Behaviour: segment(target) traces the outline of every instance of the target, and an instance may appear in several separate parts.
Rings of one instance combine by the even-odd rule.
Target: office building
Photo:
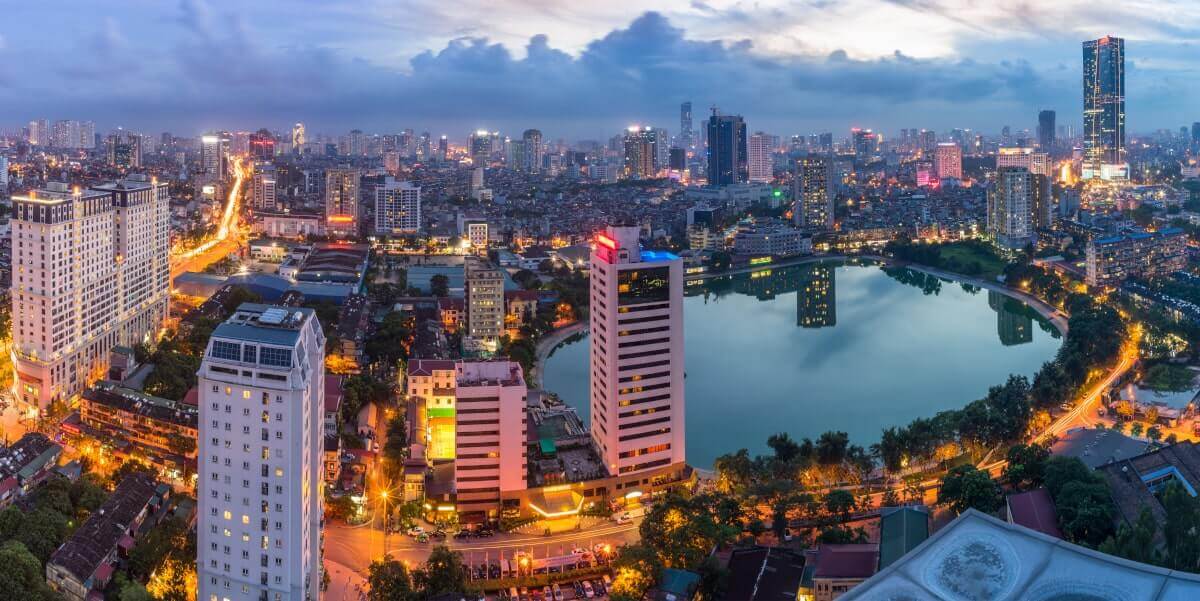
[[[1083,42],[1083,122],[1083,179],[1124,179],[1128,174],[1125,144],[1125,108],[1124,39],[1106,36],[1100,39]]]
[[[829,156],[809,155],[797,160],[792,189],[794,202],[793,209],[793,221],[797,226],[809,231],[832,230],[834,223],[834,202],[836,181],[834,175],[833,162]]]
[[[250,156],[259,161],[269,161],[274,158],[276,142],[274,135],[266,129],[261,129],[256,132],[249,135],[248,143]]]
[[[325,208],[327,234],[334,236],[356,237],[358,233],[358,208],[360,185],[360,175],[357,169],[349,167],[343,167],[328,170],[326,174]]]
[[[592,280],[590,322],[592,335],[590,391],[591,407],[591,434],[604,465],[612,476],[632,475],[663,466],[680,465],[685,462],[684,423],[685,418],[682,303],[683,275],[682,260],[669,252],[640,250],[638,227],[611,226],[597,236],[589,267]]]
[[[628,128],[623,138],[624,160],[624,176],[629,179],[646,179],[655,177],[656,173],[655,162],[656,156],[655,141],[656,137],[652,128],[633,126]]]
[[[487,165],[493,153],[499,150],[498,146],[500,141],[498,132],[488,132],[485,130],[478,130],[471,135],[468,141],[468,148],[473,164],[478,167],[482,167]]]
[[[695,146],[695,135],[693,127],[692,102],[688,101],[680,104],[680,127],[679,146],[685,150],[694,150]]]
[[[1049,226],[1051,204],[1049,178],[1043,175],[1034,174],[1024,167],[1004,167],[997,170],[996,181],[988,193],[987,220],[988,231],[998,245],[1009,250],[1018,250],[1036,242],[1037,229]]]
[[[956,143],[948,142],[946,143],[938,143],[935,148],[935,169],[939,180],[952,179],[962,179],[962,148]]]
[[[759,222],[739,226],[733,241],[734,254],[748,256],[768,256],[789,257],[812,253],[812,239],[801,230],[784,223],[774,222]]]
[[[222,139],[219,135],[213,134],[209,134],[201,137],[201,148],[200,171],[206,175],[207,181],[219,181],[224,178],[223,166],[224,168],[223,146]]]
[[[107,373],[110,351],[117,345],[129,346],[154,340],[166,317],[169,291],[169,216],[167,183],[128,179],[83,190],[52,182],[47,189],[13,198],[12,233],[14,276],[12,284],[12,330],[16,377],[14,396],[25,412],[43,410],[53,401],[67,401]]]
[[[276,186],[276,181],[274,175],[270,173],[256,173],[252,178],[252,205],[256,210],[269,211],[273,211],[277,209]]]
[[[421,230],[421,187],[410,182],[399,182],[389,177],[385,181],[384,185],[375,189],[375,232],[381,235],[415,233]]]
[[[865,129],[853,128],[851,131],[852,143],[856,161],[865,162],[871,159],[877,154],[878,146],[878,137],[871,129]]]
[[[197,539],[198,599],[305,601],[319,599],[321,580],[321,547],[325,337],[312,309],[245,303],[213,331],[198,376],[200,422],[197,491],[198,512]]]
[[[715,107],[708,121],[707,134],[707,178],[709,186],[723,186],[750,181],[747,152],[747,139],[745,123],[741,116],[733,115],[720,115]]]
[[[1187,234],[1176,227],[1157,231],[1127,234],[1089,240],[1086,249],[1086,281],[1089,286],[1110,287],[1118,285],[1130,277],[1152,277],[1170,274],[1185,269],[1187,262]]]
[[[454,431],[456,451],[454,464],[455,503],[460,519],[470,519],[472,514],[481,515],[489,520],[498,520],[502,494],[526,490],[526,445],[526,388],[520,364],[512,361],[460,361],[455,364],[455,420]]]
[[[530,173],[537,173],[541,171],[545,152],[542,133],[536,129],[528,129],[523,132],[522,141],[524,149],[524,160],[521,165],[521,169]]]
[[[773,178],[773,163],[772,158],[773,148],[771,142],[773,137],[763,132],[756,132],[748,139],[748,159],[749,181],[754,182],[770,182]]]
[[[1053,167],[1048,152],[1038,152],[1029,147],[1006,147],[997,149],[996,166],[997,170],[1007,167],[1021,167],[1036,175],[1052,176]]]
[[[298,122],[293,125],[291,135],[293,153],[300,154],[303,146],[307,143],[305,126],[303,122]]]
[[[468,257],[465,266],[465,298],[467,313],[467,330],[463,345],[470,351],[486,353],[493,353],[499,348],[499,339],[504,333],[504,275],[485,259],[477,257]]]
[[[1040,148],[1042,152],[1052,154],[1054,153],[1056,142],[1056,112],[1053,110],[1040,110],[1038,118],[1038,139]]]

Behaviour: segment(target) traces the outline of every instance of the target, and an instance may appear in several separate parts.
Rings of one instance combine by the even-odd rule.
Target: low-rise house
[[[170,487],[160,487],[152,477],[144,473],[134,473],[127,476],[99,509],[90,516],[51,556],[46,565],[46,579],[49,586],[68,601],[89,601],[93,592],[100,592],[108,583],[114,572],[119,559],[133,547],[141,526],[148,516],[160,509],[170,493]]]
[[[338,435],[340,431],[342,406],[345,394],[344,389],[344,378],[338,375],[326,373],[324,384],[325,389],[323,426],[325,435]]]
[[[79,407],[82,433],[113,445],[122,454],[133,455],[157,467],[183,470],[195,462],[199,408],[176,401],[157,397],[107,381],[102,381],[82,394]]]
[[[757,546],[748,548],[734,549],[730,555],[727,568],[729,573],[726,589],[725,599],[746,601],[785,600],[797,600],[804,572],[805,562],[803,554],[789,549]]]
[[[806,569],[806,576],[811,573],[811,581],[802,586],[802,593],[805,588],[813,601],[833,601],[876,573],[878,566],[880,549],[878,544],[836,544],[834,545],[821,545],[814,553],[808,554],[812,564],[811,571]]]
[[[26,434],[13,444],[0,450],[0,509],[28,493],[54,469],[62,452],[62,447],[52,441],[42,433],[31,432]]]
[[[1048,492],[1045,488],[1040,488],[1025,492],[1011,495],[1006,498],[1008,523],[1017,524],[1062,540],[1063,534],[1057,524],[1057,514],[1055,505]]]

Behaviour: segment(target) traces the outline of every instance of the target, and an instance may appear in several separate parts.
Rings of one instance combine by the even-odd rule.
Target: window
[[[211,356],[215,358],[236,361],[240,359],[241,353],[241,344],[222,341],[214,341],[212,347]]]
[[[280,367],[291,367],[292,363],[292,350],[267,347],[262,347],[261,352],[261,359],[260,363],[264,365]]]
[[[256,363],[256,353],[257,347],[249,345],[244,345],[243,350],[242,361],[248,363]]]

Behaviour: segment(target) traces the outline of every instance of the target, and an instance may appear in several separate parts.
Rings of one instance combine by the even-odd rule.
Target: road
[[[601,523],[585,530],[560,533],[548,536],[499,533],[492,537],[470,539],[462,541],[447,538],[445,544],[463,554],[465,562],[472,565],[505,558],[512,559],[517,551],[529,553],[535,558],[570,554],[573,547],[590,548],[597,543],[606,543],[615,547],[638,540],[638,519],[620,526],[612,522]],[[352,526],[332,522],[325,525],[324,558],[365,576],[370,563],[384,555],[384,536],[382,530],[372,525]],[[424,562],[435,543],[419,543],[405,534],[388,534],[386,551],[395,558],[416,566]]]
[[[223,210],[216,234],[211,238],[193,249],[173,257],[171,267],[171,281],[183,273],[199,271],[234,252],[239,248],[241,232],[238,231],[239,205],[243,184],[251,169],[241,158],[234,158],[235,178]]]

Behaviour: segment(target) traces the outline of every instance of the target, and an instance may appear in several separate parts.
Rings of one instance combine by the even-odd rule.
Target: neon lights
[[[596,234],[596,239],[597,243],[610,249],[611,250],[617,250],[618,246],[616,241],[603,234]]]

